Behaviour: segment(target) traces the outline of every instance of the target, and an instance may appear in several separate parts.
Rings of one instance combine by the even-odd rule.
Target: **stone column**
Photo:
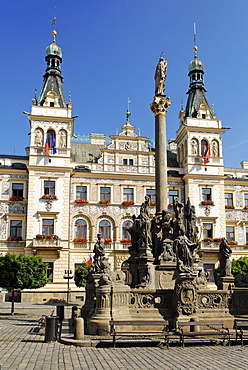
[[[153,111],[155,118],[155,171],[156,193],[156,211],[157,213],[161,212],[167,208],[168,198],[167,183],[167,161],[166,138],[166,117],[167,109],[170,105],[170,98],[166,98],[163,94],[155,96],[153,101],[150,105],[151,110]]]

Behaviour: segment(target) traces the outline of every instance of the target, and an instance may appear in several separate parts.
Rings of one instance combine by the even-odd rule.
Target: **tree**
[[[232,259],[232,265],[231,270],[233,275],[235,276],[239,274],[248,274],[248,257],[244,257],[241,257],[237,260]],[[220,267],[218,266],[214,271],[214,276],[216,282],[218,277],[220,277]]]
[[[42,257],[38,256],[26,256],[22,254],[18,256],[9,253],[4,256],[0,256],[0,286],[6,289],[12,293],[12,299],[11,314],[14,315],[14,289],[36,289],[42,287],[46,284],[48,280],[46,272],[47,264],[42,261]]]
[[[85,287],[87,283],[87,278],[91,264],[89,264],[83,263],[82,265],[77,267],[75,271],[75,278],[74,276],[75,283],[77,287]]]

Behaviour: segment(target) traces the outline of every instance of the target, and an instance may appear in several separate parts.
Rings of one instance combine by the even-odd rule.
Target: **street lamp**
[[[65,270],[65,275],[62,277],[65,279],[67,279],[67,307],[69,303],[69,299],[70,285],[70,279],[74,278],[73,277],[72,270]]]

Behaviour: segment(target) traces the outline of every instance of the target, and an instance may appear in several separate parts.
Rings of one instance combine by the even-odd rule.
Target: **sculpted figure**
[[[66,148],[66,133],[62,130],[60,131],[59,146],[61,148]]]
[[[136,256],[138,252],[138,235],[137,220],[135,215],[132,216],[133,223],[132,227],[129,228],[128,231],[131,236],[131,247],[129,247],[129,251],[131,255],[132,256]]]
[[[104,257],[105,255],[103,239],[101,237],[101,233],[98,233],[97,236],[97,241],[94,246],[93,253],[95,253],[94,257],[94,261],[95,273],[99,273],[102,272],[102,262],[105,257]]]
[[[148,208],[150,203],[150,199],[149,196],[145,196],[145,201],[141,206],[140,210],[140,214],[137,219],[138,225],[139,241],[139,245],[142,247],[146,247],[151,246],[151,240],[150,236],[151,222],[150,220]]]
[[[226,239],[224,238],[222,238],[219,249],[219,253],[220,271],[220,276],[223,277],[228,276],[232,276],[231,269],[231,262],[230,258],[232,251],[231,247],[228,244]]]
[[[214,157],[218,157],[218,143],[214,140],[212,143],[212,154]]]
[[[40,129],[36,129],[35,132],[35,145],[38,146],[43,146],[43,134],[41,130]]]
[[[192,272],[193,270],[194,255],[195,251],[198,246],[197,244],[190,241],[185,235],[180,235],[174,242],[174,252],[176,253],[178,264],[178,269],[182,272]]]
[[[191,144],[191,154],[194,155],[198,155],[198,144],[196,140],[194,139],[192,139]]]
[[[194,206],[191,206],[190,200],[188,197],[188,200],[185,206],[185,211],[186,229],[186,235],[192,242],[196,242],[197,238],[198,231],[199,231],[197,226],[196,225],[196,219],[197,219]]]
[[[164,91],[164,83],[166,79],[167,61],[162,57],[160,57],[159,62],[156,68],[154,79],[155,79],[155,95],[163,95]]]

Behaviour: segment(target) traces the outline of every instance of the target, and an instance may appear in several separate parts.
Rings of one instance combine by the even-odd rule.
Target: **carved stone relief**
[[[119,185],[114,185],[113,200],[115,202],[121,202],[121,189]]]
[[[95,184],[91,184],[90,191],[90,199],[93,201],[97,201],[98,197],[97,191],[98,189],[97,190],[97,185]]]
[[[241,191],[236,191],[236,207],[241,208],[243,204],[243,195]]]
[[[108,155],[107,158],[107,163],[112,164],[114,164],[114,155]]]

